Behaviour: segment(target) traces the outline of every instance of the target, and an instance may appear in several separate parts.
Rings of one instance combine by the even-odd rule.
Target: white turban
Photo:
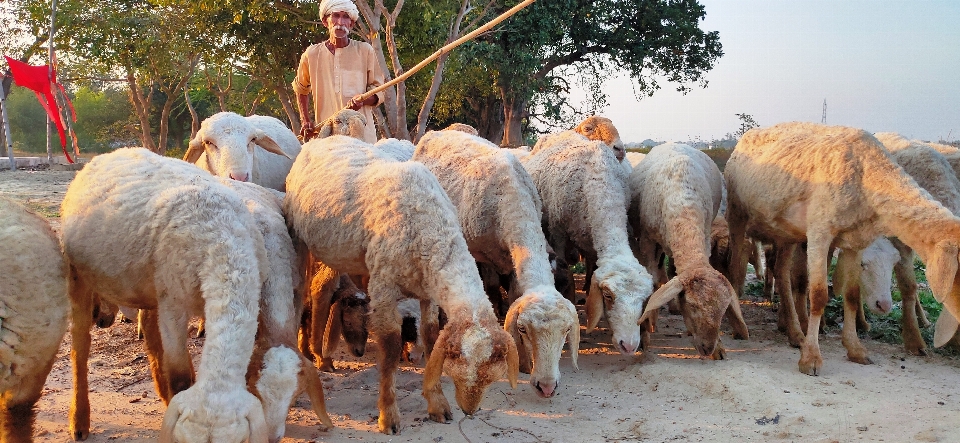
[[[321,19],[334,12],[346,12],[355,23],[359,19],[359,12],[352,0],[322,0],[319,6],[319,15]]]

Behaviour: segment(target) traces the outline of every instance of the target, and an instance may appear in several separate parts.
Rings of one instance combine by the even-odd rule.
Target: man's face
[[[346,12],[337,11],[326,16],[325,23],[330,35],[339,38],[346,38],[352,29],[354,22]]]

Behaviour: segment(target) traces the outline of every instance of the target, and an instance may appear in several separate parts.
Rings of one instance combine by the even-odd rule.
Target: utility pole
[[[823,105],[822,118],[821,122],[822,124],[826,124],[827,120],[827,106],[826,99],[824,99]]]
[[[49,82],[53,82],[54,59],[53,46],[53,40],[55,32],[55,17],[57,5],[57,0],[52,0],[50,20],[50,26],[48,38],[48,76]],[[53,166],[51,142],[52,136],[51,120],[48,113],[47,117],[46,132],[47,137],[46,138],[47,162],[48,166]],[[58,107],[55,102],[48,104],[51,108],[59,112]]]

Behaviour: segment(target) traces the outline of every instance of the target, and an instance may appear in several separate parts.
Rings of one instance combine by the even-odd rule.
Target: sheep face
[[[265,442],[269,439],[261,402],[247,391],[225,390],[213,388],[208,390],[199,383],[179,393],[172,398],[165,413],[160,433],[160,442],[165,443],[220,443]]]
[[[643,332],[637,322],[643,311],[644,302],[652,292],[652,277],[639,264],[632,266],[629,260],[614,258],[599,259],[587,297],[587,333],[592,332],[602,316],[606,315],[613,334],[613,340],[619,352],[625,355],[631,355],[639,348]]]
[[[440,373],[444,372],[453,379],[457,403],[466,415],[471,415],[477,410],[485,392],[489,386],[506,372],[512,387],[516,388],[518,372],[518,359],[517,348],[512,338],[494,321],[488,320],[478,324],[471,321],[449,322],[440,333],[424,373],[424,390],[439,383]]]
[[[864,250],[861,261],[860,288],[860,293],[869,310],[877,314],[888,314],[892,308],[892,301],[890,276],[894,267],[901,257],[896,248],[886,238],[881,237]]]
[[[301,360],[295,351],[283,346],[277,346],[268,350],[264,355],[260,377],[257,381],[256,386],[257,393],[263,405],[269,439],[271,443],[279,442],[285,434],[285,422],[290,405],[297,388],[298,373],[301,369]]]
[[[343,109],[332,116],[322,123],[318,131],[317,137],[322,139],[334,135],[342,135],[351,137],[362,140],[366,124],[366,119],[362,113],[349,109]]]
[[[212,116],[204,121],[196,135],[190,142],[184,160],[191,163],[201,160],[199,166],[215,175],[244,182],[252,181],[254,173],[253,169],[255,152],[255,147],[259,146],[268,152],[289,157],[277,144],[261,130],[255,128],[242,116],[229,112],[222,112]],[[205,156],[205,162],[200,156]]]
[[[530,383],[537,395],[544,398],[552,397],[559,386],[560,377],[559,362],[564,342],[569,340],[571,357],[574,368],[578,367],[577,360],[579,337],[579,321],[573,304],[559,295],[553,288],[539,288],[533,291],[529,291],[512,304],[507,314],[504,329],[513,336],[520,354],[520,370],[531,374]]]
[[[603,142],[613,149],[618,161],[622,162],[626,154],[625,147],[621,139],[617,130],[610,119],[597,116],[591,116],[586,119],[575,127],[573,130],[591,140]]]
[[[370,309],[370,300],[364,292],[358,291],[352,294],[341,297],[338,302],[341,304],[340,314],[341,328],[341,333],[344,339],[347,343],[351,354],[357,357],[363,356],[365,352],[365,347],[368,336],[368,329],[367,322]]]

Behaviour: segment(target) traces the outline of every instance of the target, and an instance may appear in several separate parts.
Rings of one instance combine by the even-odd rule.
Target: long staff
[[[473,39],[477,36],[489,30],[498,24],[534,2],[536,0],[525,0],[489,22],[485,25],[478,28],[464,36],[444,46],[412,68],[390,81],[361,95],[361,101],[398,83],[406,79],[431,62],[443,55],[451,51],[456,47],[465,42]]]

